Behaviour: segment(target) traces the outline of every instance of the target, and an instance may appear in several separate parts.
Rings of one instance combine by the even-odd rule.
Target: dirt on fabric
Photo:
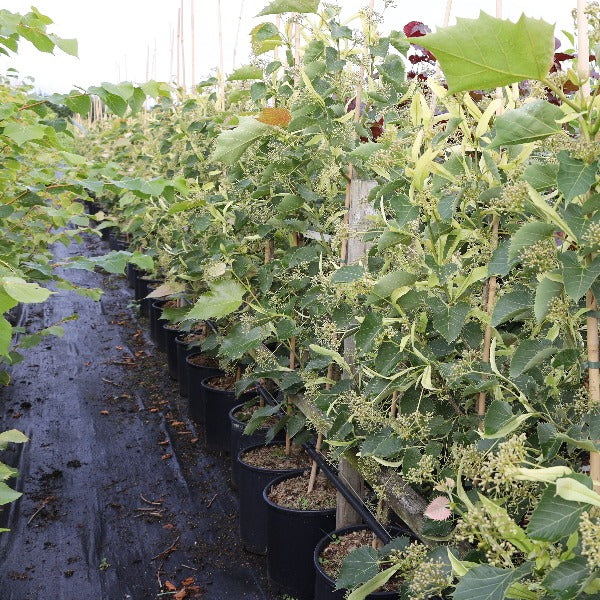
[[[179,396],[177,383],[168,379],[165,355],[158,352],[149,340],[147,320],[139,318],[124,277],[63,268],[61,275],[79,286],[104,288],[105,292],[99,303],[72,292],[60,291],[42,305],[29,305],[23,319],[30,330],[40,330],[77,312],[79,320],[64,322],[64,338],[46,337],[40,345],[24,352],[24,360],[11,368],[11,385],[0,390],[0,430],[18,428],[31,438],[25,445],[10,445],[2,454],[2,461],[19,469],[20,475],[11,484],[24,494],[20,500],[0,509],[0,527],[11,527],[11,532],[0,534],[0,596],[2,600],[149,600],[162,598],[217,600],[278,600],[267,586],[265,560],[245,552],[238,538],[238,500],[229,487],[229,463],[203,449],[203,442],[188,416],[187,401]],[[109,252],[106,244],[87,236],[82,247],[54,246],[56,263],[78,254],[97,255]]]
[[[269,499],[276,504],[283,507],[298,510],[304,510],[308,511],[330,509],[336,507],[336,489],[330,481],[321,473],[317,475],[313,489],[309,494],[308,489],[310,475],[309,471],[304,473],[296,477],[286,479],[278,484],[270,488]]]
[[[286,456],[284,444],[274,444],[251,449],[240,457],[244,463],[259,468],[271,470],[281,470],[306,469],[310,468],[311,462],[309,457],[305,450],[296,446],[292,446],[290,456]]]

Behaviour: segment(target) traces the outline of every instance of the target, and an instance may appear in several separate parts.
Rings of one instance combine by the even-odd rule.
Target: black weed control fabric
[[[64,290],[42,305],[30,305],[23,317],[32,330],[43,329],[77,312],[79,320],[66,322],[64,338],[46,338],[42,344],[26,352],[24,361],[12,368],[12,385],[0,391],[0,431],[17,427],[31,438],[29,443],[3,451],[2,460],[20,469],[17,488],[25,494],[19,501],[0,511],[0,526],[10,527],[12,532],[0,534],[0,600],[150,600],[175,596],[158,593],[187,589],[185,598],[248,600],[273,600],[277,597],[267,591],[264,560],[245,553],[240,544],[237,521],[237,500],[228,487],[229,468],[224,458],[207,454],[187,416],[185,403],[167,376],[164,358],[147,342],[146,324],[138,321],[125,278],[83,271],[65,270],[63,274],[76,285],[105,288],[100,303]],[[54,258],[59,262],[71,254],[101,254],[108,251],[106,245],[89,237],[82,246],[67,249],[57,244]]]

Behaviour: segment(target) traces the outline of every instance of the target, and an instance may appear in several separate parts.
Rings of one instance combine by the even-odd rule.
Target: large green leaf
[[[549,571],[542,582],[543,587],[554,596],[563,600],[569,600],[582,597],[590,572],[585,558],[581,557],[562,562],[553,570]]]
[[[219,161],[229,164],[235,163],[253,143],[262,137],[270,129],[270,126],[257,120],[253,117],[240,117],[239,124],[235,129],[223,131],[216,139],[216,146],[212,157],[214,161]]]
[[[0,446],[4,446],[8,443],[23,443],[28,442],[29,438],[21,432],[15,429],[10,430],[6,431],[0,433]]]
[[[450,93],[469,90],[493,88],[528,79],[541,80],[546,76],[552,64],[554,49],[554,27],[548,23],[522,15],[517,23],[492,17],[481,11],[478,19],[457,18],[457,24],[419,38],[410,38],[412,42],[425,47],[436,56],[446,77]]]
[[[6,318],[0,315],[0,356],[8,356],[11,341],[12,337],[12,327]]]
[[[347,600],[363,600],[369,596],[373,592],[379,589],[396,574],[402,565],[397,564],[380,572],[371,579],[356,589],[349,595],[347,596]]]
[[[252,50],[256,56],[260,55],[270,51],[282,44],[282,38],[276,26],[272,23],[261,23],[253,28],[250,33]]]
[[[486,413],[484,421],[484,430],[483,437],[487,439],[495,439],[504,437],[516,429],[532,415],[528,413],[516,415],[514,415],[510,404],[504,401],[498,400],[494,400],[490,405]]]
[[[555,232],[556,228],[554,225],[542,222],[529,222],[520,227],[511,238],[509,253],[509,258],[513,258],[517,257],[522,249],[530,246],[538,242],[548,238]]]
[[[504,569],[487,565],[479,565],[470,569],[462,578],[459,582],[453,594],[453,600],[503,600],[510,585],[528,574],[531,570],[530,565],[525,564],[516,569]]]
[[[219,353],[231,359],[237,359],[241,357],[248,351],[257,347],[269,334],[266,328],[258,326],[250,329],[244,324],[239,324],[234,326],[221,343]]]
[[[268,4],[257,16],[261,16],[273,14],[296,13],[317,13],[320,0],[274,0]]]
[[[372,350],[376,339],[383,327],[383,318],[378,312],[371,312],[366,314],[358,330],[355,335],[355,340],[356,346],[359,356],[363,356]]]
[[[465,323],[466,318],[471,308],[470,304],[464,302],[460,302],[453,306],[445,305],[442,310],[436,310],[433,320],[433,325],[436,331],[441,334],[448,343],[454,342],[460,334]]]
[[[527,313],[531,309],[532,298],[530,293],[524,289],[519,289],[512,292],[505,294],[498,299],[494,308],[491,321],[492,326],[495,327],[503,323],[514,319]]]
[[[14,501],[18,499],[22,494],[22,493],[16,491],[11,488],[4,482],[0,482],[0,506]]]
[[[590,165],[581,160],[571,157],[569,153],[564,150],[558,153],[559,166],[557,180],[559,190],[568,202],[577,196],[587,193],[596,180],[597,163]]]
[[[522,179],[529,183],[536,191],[542,191],[551,188],[557,184],[557,174],[558,168],[555,163],[532,163],[523,171]]]
[[[568,250],[560,255],[560,259],[562,263],[562,273],[565,290],[568,296],[577,301],[589,290],[600,274],[600,256],[596,257],[589,266],[583,267],[580,265],[576,252]]]
[[[534,101],[498,116],[495,123],[496,135],[492,142],[491,147],[506,145],[524,144],[545,138],[561,131],[561,124],[556,122],[565,115],[560,108],[544,100],[534,100]]]
[[[15,277],[7,277],[0,280],[0,284],[8,295],[19,302],[28,303],[32,303],[45,302],[52,292],[39,286],[39,284],[32,282],[27,282],[21,278]]]
[[[41,139],[45,136],[47,129],[45,126],[39,125],[28,125],[21,123],[13,122],[9,122],[4,128],[3,134],[13,140],[17,145],[21,146],[30,141]]]
[[[194,306],[186,316],[186,320],[205,320],[211,318],[219,318],[227,315],[238,309],[242,303],[245,292],[245,289],[238,283],[232,280],[225,280],[214,283],[209,291],[199,297]]]
[[[331,282],[335,284],[342,283],[349,283],[362,278],[364,275],[364,268],[360,265],[345,265],[341,267],[332,275]]]
[[[511,377],[517,377],[537,365],[556,352],[557,348],[552,345],[548,340],[542,339],[527,339],[521,341],[512,358],[509,371]]]
[[[352,551],[345,559],[340,570],[339,576],[336,582],[336,589],[344,589],[353,588],[369,580],[378,573],[378,554],[376,550],[369,546],[361,546]]]
[[[238,68],[232,73],[228,76],[228,80],[232,81],[259,80],[263,78],[263,72],[261,68],[251,65],[246,65]]]
[[[564,285],[547,277],[543,277],[537,286],[535,294],[534,311],[536,320],[539,324],[543,320],[548,312],[548,304],[550,300],[561,295]]]
[[[589,505],[566,500],[555,494],[554,486],[550,486],[544,492],[541,499],[531,515],[527,529],[527,533],[531,538],[554,542],[567,537],[578,529],[579,519],[584,510],[589,509]],[[586,485],[591,486],[586,481]]]

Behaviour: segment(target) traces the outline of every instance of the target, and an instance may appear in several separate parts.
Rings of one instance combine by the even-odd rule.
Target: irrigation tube
[[[335,471],[327,462],[321,453],[317,451],[312,443],[307,442],[302,445],[306,451],[317,464],[321,470],[351,506],[361,517],[369,528],[386,544],[390,542],[392,538],[383,526],[369,510],[362,501],[355,496],[340,479]],[[266,402],[272,405],[277,404],[271,395],[262,385],[257,383],[256,387],[260,395],[264,398]]]

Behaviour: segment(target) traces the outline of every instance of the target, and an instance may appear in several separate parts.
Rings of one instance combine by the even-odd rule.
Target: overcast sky
[[[18,57],[0,58],[0,73],[10,66],[17,68],[22,76],[34,76],[38,88],[47,92],[66,92],[76,85],[86,87],[105,81],[115,82],[125,80],[140,82],[145,80],[148,61],[150,77],[162,81],[170,80],[171,33],[175,30],[180,0],[102,0],[93,3],[85,0],[3,0],[0,7],[15,12],[27,13],[32,3],[43,13],[51,17],[55,24],[48,29],[66,38],[76,37],[79,43],[79,59],[68,57],[57,51],[56,57],[34,51],[29,43],[24,43]],[[217,0],[184,0],[184,32],[187,73],[187,84],[191,84],[191,48],[190,5],[195,1],[196,61],[196,82],[213,73],[219,62]],[[247,64],[249,57],[249,31],[266,18],[255,19],[255,15],[268,4],[268,0],[222,0],[225,71],[232,72],[234,49],[236,49],[235,65]],[[503,0],[503,17],[516,20],[523,10],[529,16],[542,18],[557,25],[557,29],[572,29],[571,9],[576,5],[576,0]],[[446,0],[396,0],[397,7],[387,9],[382,30],[399,29],[410,20],[421,20],[433,28],[443,23]],[[453,0],[451,24],[456,16],[476,17],[480,9],[495,15],[496,0]],[[343,15],[348,17],[367,4],[367,0],[337,0],[343,7]],[[375,0],[376,11],[382,9],[384,0]],[[239,38],[235,44],[239,25]]]

